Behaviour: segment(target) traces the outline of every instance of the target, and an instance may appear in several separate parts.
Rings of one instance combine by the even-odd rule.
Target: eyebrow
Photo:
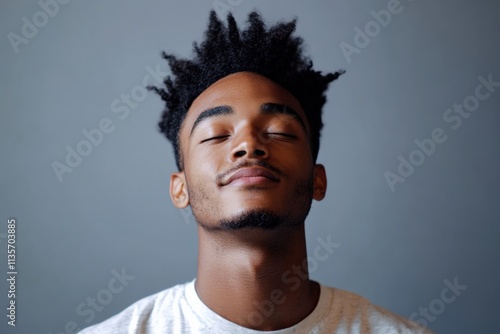
[[[225,115],[234,114],[234,110],[229,106],[216,106],[218,107],[211,108],[204,111],[199,115],[193,124],[189,137],[191,137],[195,129],[200,122],[211,117],[219,117]]]
[[[286,105],[274,103],[266,103],[261,106],[261,113],[264,114],[283,114],[291,116],[294,119],[299,122],[301,126],[306,133],[308,133],[305,123],[298,113],[297,111],[296,111],[292,108]]]
[[[306,126],[303,120],[297,112],[292,108],[286,105],[275,103],[266,103],[261,105],[260,112],[262,114],[284,114],[290,116],[298,122],[306,133],[308,133]],[[199,115],[193,124],[189,137],[191,137],[195,129],[198,125],[202,121],[212,117],[218,117],[226,115],[235,114],[234,110],[229,106],[216,106],[218,107],[211,108],[204,111]]]

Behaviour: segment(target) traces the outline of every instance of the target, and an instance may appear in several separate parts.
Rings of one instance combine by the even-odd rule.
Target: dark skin
[[[171,174],[170,197],[177,208],[184,208],[190,204],[198,223],[199,245],[198,272],[195,287],[200,299],[217,314],[241,326],[258,330],[275,330],[289,327],[299,322],[313,311],[319,299],[319,285],[309,279],[307,268],[302,266],[307,257],[304,224],[312,199],[323,200],[327,184],[324,166],[314,163],[309,142],[309,127],[303,110],[296,98],[283,88],[265,77],[247,72],[240,72],[228,76],[216,82],[198,96],[189,109],[179,133],[184,170]],[[231,221],[250,212],[271,212],[283,218],[278,225],[271,228],[245,227],[225,229],[221,221]],[[294,266],[301,266],[300,283],[292,288],[282,275]],[[259,305],[267,305],[268,312],[263,312]]]

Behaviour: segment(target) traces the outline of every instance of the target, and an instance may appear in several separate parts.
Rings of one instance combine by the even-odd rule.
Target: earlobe
[[[314,166],[313,193],[313,198],[318,201],[321,201],[325,197],[327,186],[327,181],[326,172],[324,166],[320,164],[318,164]]]
[[[189,198],[184,172],[176,172],[171,174],[170,181],[170,196],[174,206],[180,209],[187,207],[189,204]]]

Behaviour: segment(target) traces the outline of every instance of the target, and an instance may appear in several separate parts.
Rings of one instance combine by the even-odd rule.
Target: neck
[[[221,316],[236,324],[257,330],[275,330],[289,327],[299,322],[312,312],[319,299],[319,284],[309,280],[307,265],[307,258],[304,225],[298,227],[271,231],[248,229],[237,231],[225,231],[209,232],[199,226],[199,250],[198,273],[195,287],[200,298],[208,307]]]

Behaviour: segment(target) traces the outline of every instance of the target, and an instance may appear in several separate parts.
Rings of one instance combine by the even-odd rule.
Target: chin
[[[262,191],[250,191],[242,193],[243,192],[234,193],[225,198],[225,210],[229,215],[234,214],[238,214],[242,212],[248,212],[256,210],[262,210],[275,212],[279,212],[287,205],[282,199],[286,197],[281,194]]]
[[[240,211],[238,214],[234,215],[229,218],[220,220],[218,225],[225,230],[238,230],[246,228],[254,229],[258,229],[271,230],[278,228],[283,223],[286,218],[284,216],[272,211],[261,208],[252,208],[254,209]]]

